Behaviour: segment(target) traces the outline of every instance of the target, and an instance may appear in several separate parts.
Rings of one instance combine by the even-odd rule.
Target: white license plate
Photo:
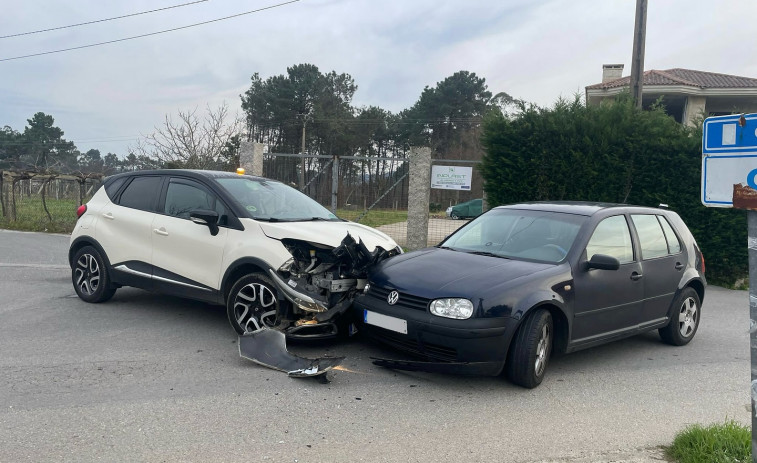
[[[407,321],[405,320],[377,313],[364,309],[364,322],[366,323],[403,334],[407,334]]]

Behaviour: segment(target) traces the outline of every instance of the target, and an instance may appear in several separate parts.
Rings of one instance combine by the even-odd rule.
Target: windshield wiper
[[[486,251],[464,251],[471,254],[486,256],[508,259],[508,257],[498,254]]]

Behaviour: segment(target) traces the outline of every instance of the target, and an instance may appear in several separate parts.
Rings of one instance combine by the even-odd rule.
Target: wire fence
[[[0,173],[0,228],[68,233],[72,231],[76,222],[76,211],[79,205],[88,201],[103,181],[100,176],[92,177],[4,171]]]
[[[264,154],[262,176],[281,181],[299,189],[342,218],[376,228],[392,237],[401,246],[407,245],[407,231],[409,188],[409,160],[405,158],[343,156],[339,157],[273,153]],[[435,245],[466,223],[468,218],[480,214],[483,183],[477,164],[469,161],[439,160],[435,161],[446,165],[471,167],[473,172],[470,190],[429,189],[429,206],[428,245]],[[457,208],[458,214],[450,214],[447,209],[472,200],[478,200],[478,207]]]

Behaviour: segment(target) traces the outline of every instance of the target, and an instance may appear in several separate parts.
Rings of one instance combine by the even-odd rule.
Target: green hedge
[[[486,153],[481,167],[489,205],[538,200],[568,200],[599,201],[654,206],[664,203],[680,214],[691,230],[705,255],[708,279],[713,283],[729,284],[748,273],[746,231],[746,215],[744,211],[705,208],[700,201],[701,163],[701,128],[689,128],[677,123],[659,107],[639,112],[632,104],[627,95],[621,95],[616,101],[596,106],[587,106],[578,98],[572,101],[560,100],[551,109],[523,105],[516,116],[509,118],[496,114],[489,116],[484,124],[482,140]]]

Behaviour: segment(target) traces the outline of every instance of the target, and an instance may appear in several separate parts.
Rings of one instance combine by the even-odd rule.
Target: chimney
[[[602,79],[602,83],[604,83],[617,79],[621,78],[624,66],[623,64],[604,64],[603,67]]]

